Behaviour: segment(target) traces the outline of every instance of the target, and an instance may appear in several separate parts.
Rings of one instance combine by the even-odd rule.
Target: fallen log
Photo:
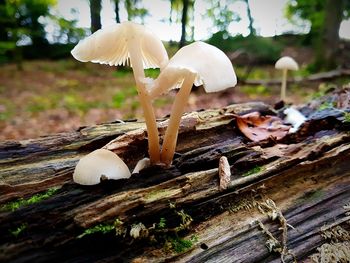
[[[337,78],[350,76],[350,69],[336,69],[330,71],[313,74],[310,75],[305,77],[298,77],[290,78],[288,79],[288,83],[307,83],[312,82],[329,81],[333,80]],[[240,82],[241,84],[252,85],[281,85],[281,79],[259,80],[241,79]]]
[[[103,147],[118,153],[126,162],[130,169],[147,154],[147,136],[144,123],[138,122],[117,122],[82,128],[78,131],[22,141],[0,142],[0,233],[0,262],[100,262],[162,262],[166,261],[189,262],[286,262],[309,260],[312,255],[317,258],[318,249],[325,243],[348,242],[350,226],[350,141],[348,111],[341,100],[344,90],[336,90],[319,100],[319,104],[312,103],[302,108],[308,119],[297,133],[290,134],[280,140],[267,139],[261,142],[250,142],[237,128],[234,116],[256,111],[265,114],[274,115],[281,114],[269,106],[261,103],[252,103],[233,105],[220,109],[202,111],[185,115],[182,120],[176,157],[172,166],[168,170],[157,166],[148,168],[126,180],[108,181],[95,186],[80,186],[72,182],[72,171],[79,158],[95,149]],[[218,164],[221,156],[227,156],[232,174],[224,190],[219,184]],[[314,108],[329,99],[340,102],[338,109],[330,108],[324,109]],[[167,120],[159,120],[159,129],[162,136],[167,125]]]

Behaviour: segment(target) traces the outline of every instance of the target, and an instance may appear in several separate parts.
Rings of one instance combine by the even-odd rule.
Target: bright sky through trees
[[[286,32],[303,33],[307,33],[310,27],[307,21],[296,20],[294,25],[284,17],[285,7],[287,0],[250,0],[251,13],[254,20],[254,24],[257,34],[264,36],[269,36],[278,35]],[[144,7],[148,10],[149,15],[145,17],[145,24],[153,29],[159,35],[162,40],[179,40],[181,33],[180,23],[175,21],[177,23],[170,24],[169,20],[170,8],[170,0],[148,0],[143,2]],[[57,0],[57,5],[51,13],[60,14],[67,19],[77,19],[79,27],[89,28],[90,24],[90,14],[88,0]],[[212,22],[206,15],[206,11],[209,7],[208,1],[202,0],[195,1],[195,8],[194,21],[190,20],[191,25],[194,25],[194,36],[195,40],[201,40],[207,38],[217,31]],[[237,22],[233,21],[229,27],[229,31],[232,35],[241,34],[245,36],[249,33],[248,26],[248,21],[246,5],[243,1],[232,1],[233,3],[228,7],[237,12],[241,19]],[[102,24],[102,28],[115,23],[114,3],[110,0],[102,0],[102,10],[101,14]],[[343,21],[340,30],[340,37],[345,38],[350,38],[350,21]],[[121,21],[127,20],[127,15],[125,9],[121,3],[120,13]],[[50,40],[50,34],[54,34],[55,27],[49,23],[46,27],[48,34]],[[72,9],[78,11],[72,13]]]

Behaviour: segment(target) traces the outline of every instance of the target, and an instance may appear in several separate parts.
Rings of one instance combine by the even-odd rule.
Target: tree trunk
[[[188,13],[189,3],[190,5],[189,0],[183,0],[183,7],[181,21],[181,38],[179,44],[179,48],[185,46],[186,42],[186,28],[188,21]]]
[[[102,147],[113,151],[123,158],[130,168],[147,153],[147,141],[144,122],[117,122],[82,128],[75,132],[52,135],[33,140],[1,142],[0,147],[0,233],[0,262],[222,262],[278,262],[282,256],[284,262],[291,262],[294,256],[298,261],[305,261],[325,243],[347,242],[349,228],[350,180],[350,144],[349,123],[345,120],[344,95],[350,91],[345,89],[334,91],[317,101],[321,104],[331,99],[340,108],[320,111],[311,103],[302,108],[309,118],[298,131],[280,140],[269,139],[258,143],[249,142],[237,128],[233,113],[239,115],[253,111],[271,115],[276,113],[274,109],[262,103],[249,103],[187,114],[182,120],[177,149],[178,153],[171,168],[151,167],[125,180],[103,182],[95,186],[80,186],[72,182],[72,171],[79,158],[95,149]],[[228,157],[232,174],[223,190],[219,183],[218,163],[221,156]],[[159,122],[160,135],[164,135],[167,124],[166,120]],[[46,195],[38,195],[54,187],[58,189]]]
[[[337,64],[337,58],[339,47],[339,31],[340,25],[342,21],[344,9],[344,1],[342,0],[335,1],[331,0],[326,0],[325,9],[325,18],[323,22],[322,30],[322,34],[320,34],[319,40],[316,60],[315,64],[317,69],[332,69],[336,68]]]
[[[120,21],[120,17],[119,10],[120,12],[119,7],[119,0],[115,0],[115,10],[116,18],[116,22],[118,23],[122,22]]]
[[[250,35],[254,35],[256,34],[255,30],[253,26],[253,19],[251,15],[251,11],[249,3],[249,0],[244,0],[246,4],[247,8],[247,14],[249,23],[248,28],[249,26]]]
[[[100,14],[101,10],[101,0],[90,0],[90,8],[91,26],[91,33],[93,33],[100,29],[101,29],[101,18]]]

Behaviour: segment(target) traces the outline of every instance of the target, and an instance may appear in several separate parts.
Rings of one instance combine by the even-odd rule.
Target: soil
[[[90,63],[82,63],[71,60],[64,60],[60,61],[27,61],[23,63],[23,70],[19,71],[13,63],[1,67],[0,74],[0,140],[24,139],[33,138],[49,134],[73,130],[83,126],[114,121],[118,119],[142,119],[142,111],[137,101],[134,80],[131,72],[118,71],[112,67]],[[261,101],[273,104],[279,100],[279,87],[247,87],[239,84],[235,87],[219,93],[206,94],[202,87],[194,88],[185,111],[193,111],[203,109],[224,107],[229,104],[250,101]],[[170,114],[174,91],[172,93],[159,99],[154,102],[156,116],[160,118]],[[289,98],[290,102],[297,103],[305,101],[307,92],[293,92],[299,87],[290,87]],[[271,67],[262,69],[268,72],[275,72]]]

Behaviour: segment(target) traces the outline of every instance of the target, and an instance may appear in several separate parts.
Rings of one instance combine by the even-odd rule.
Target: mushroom
[[[289,123],[293,126],[289,131],[289,133],[293,133],[297,131],[299,128],[307,119],[301,112],[294,108],[288,108],[283,111],[283,113],[286,115],[284,121],[285,119],[285,122]]]
[[[140,173],[140,171],[144,169],[149,167],[150,165],[150,159],[146,157],[147,158],[144,158],[138,161],[132,173],[133,174]]]
[[[148,88],[150,92],[150,96],[154,98],[175,88],[180,88],[171,110],[169,124],[164,137],[161,153],[161,161],[168,166],[171,164],[174,154],[177,140],[179,126],[184,109],[189,97],[193,84],[197,86],[202,85],[207,93],[220,91],[236,85],[237,79],[231,62],[227,56],[219,49],[211,45],[198,41],[182,48],[170,59],[168,64],[162,71],[158,77]]]
[[[148,29],[144,26],[129,21],[118,24],[96,31],[95,33],[78,43],[71,52],[74,58],[83,62],[91,61],[96,63],[107,64],[111,66],[130,64],[133,70],[135,80],[141,105],[143,109],[148,135],[149,154],[152,163],[158,163],[160,158],[158,129],[155,116],[149,95],[145,88],[145,84],[143,81],[145,78],[144,69],[149,68],[164,67],[168,61],[168,55],[160,39]]]
[[[98,149],[81,158],[75,168],[73,175],[73,180],[77,183],[83,185],[92,185],[99,184],[101,180],[116,180],[125,178],[129,178],[131,175],[129,170],[126,164],[114,153],[108,150],[104,149]]]
[[[276,62],[275,67],[277,69],[283,70],[283,74],[281,90],[281,100],[285,101],[286,97],[287,76],[287,71],[290,70],[294,70],[294,71],[299,69],[297,62],[292,58],[288,56],[283,56],[285,57],[282,57]]]

